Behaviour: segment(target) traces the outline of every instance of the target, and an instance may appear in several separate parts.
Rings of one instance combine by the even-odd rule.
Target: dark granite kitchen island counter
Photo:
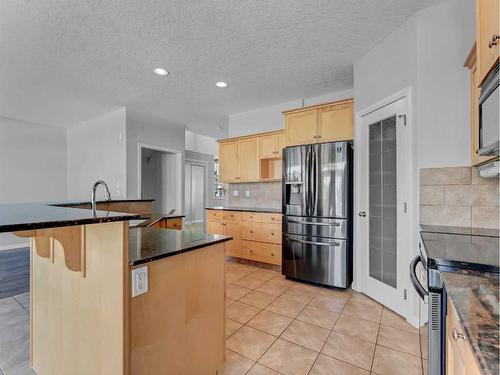
[[[442,279],[449,297],[457,312],[462,325],[483,373],[490,375],[495,375],[499,373],[500,369],[499,363],[500,357],[499,330],[500,330],[499,317],[499,273],[468,270],[463,269],[459,272],[441,272]]]
[[[137,265],[202,248],[229,241],[232,237],[211,234],[200,232],[182,231],[170,229],[164,229],[148,227],[136,227],[129,230],[129,265]]]
[[[230,207],[219,206],[215,207],[206,207],[207,210],[218,210],[231,211],[248,212],[252,212],[271,213],[282,213],[282,209],[280,208],[276,208],[254,207],[242,207],[232,206]]]

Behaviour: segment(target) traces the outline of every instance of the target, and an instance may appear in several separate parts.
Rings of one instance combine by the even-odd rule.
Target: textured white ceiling
[[[119,106],[124,106],[185,124],[191,129],[207,135],[220,136],[215,126],[225,123],[226,115],[302,97],[309,97],[352,87],[352,63],[369,50],[419,9],[435,4],[438,0],[130,0],[0,0],[0,115],[51,125],[66,126],[88,119]],[[152,74],[152,69],[159,66],[167,68],[171,74],[165,78]],[[215,88],[214,83],[220,80],[228,81],[231,87],[224,90]]]

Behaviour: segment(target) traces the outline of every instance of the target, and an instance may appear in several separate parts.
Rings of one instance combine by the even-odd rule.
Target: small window
[[[220,182],[219,177],[220,179],[219,170],[219,161],[218,159],[214,159],[214,197],[217,198],[223,198],[224,196],[224,189]]]

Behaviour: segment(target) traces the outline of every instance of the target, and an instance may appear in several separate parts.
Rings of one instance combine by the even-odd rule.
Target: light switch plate
[[[132,284],[132,298],[143,294],[148,292],[148,269],[147,265],[142,267],[136,268],[132,270],[131,280]]]

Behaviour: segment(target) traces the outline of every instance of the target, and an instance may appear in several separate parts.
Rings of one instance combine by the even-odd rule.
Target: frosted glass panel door
[[[185,221],[188,223],[204,223],[205,205],[205,187],[206,183],[205,178],[205,166],[191,163],[186,163],[185,167],[186,181],[185,187],[186,209],[186,217]]]
[[[397,288],[397,176],[396,149],[396,115],[379,122],[369,125],[369,207],[369,275],[374,278],[392,287]]]

